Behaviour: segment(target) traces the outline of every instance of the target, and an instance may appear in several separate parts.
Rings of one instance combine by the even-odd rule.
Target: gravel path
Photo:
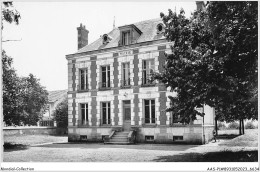
[[[161,157],[177,155],[188,153],[200,153],[224,151],[231,150],[231,151],[248,150],[257,150],[257,147],[246,147],[248,148],[219,146],[218,145],[223,142],[223,140],[216,143],[211,143],[204,145],[174,145],[152,144],[125,145],[115,145],[93,144],[77,144],[59,143],[38,145],[29,147],[28,149],[4,152],[4,162],[74,162],[138,162],[157,161]]]

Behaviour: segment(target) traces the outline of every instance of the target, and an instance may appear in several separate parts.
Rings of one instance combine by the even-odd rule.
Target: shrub
[[[55,119],[57,123],[57,127],[65,128],[68,127],[68,100],[66,99],[64,100],[60,103],[58,104],[53,113]]]
[[[225,129],[226,127],[226,125],[222,122],[218,122],[217,124],[217,128],[218,130],[221,129]]]
[[[246,129],[255,129],[257,127],[253,124],[254,123],[250,121],[246,123],[245,128]]]
[[[239,124],[237,122],[233,122],[229,124],[228,127],[228,128],[233,129],[238,129],[239,128]]]

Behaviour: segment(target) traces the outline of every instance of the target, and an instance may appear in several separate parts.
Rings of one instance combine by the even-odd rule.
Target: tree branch
[[[21,41],[22,39],[18,40],[2,40],[2,42],[6,42],[13,41]]]

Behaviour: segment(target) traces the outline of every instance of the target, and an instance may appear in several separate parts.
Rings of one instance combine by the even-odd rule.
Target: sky
[[[115,16],[115,26],[118,27],[123,25],[135,23],[140,21],[152,19],[160,17],[160,12],[167,14],[169,9],[179,11],[181,7],[185,10],[187,18],[196,9],[196,5],[195,1],[186,2],[166,1],[118,2],[113,1],[97,2],[84,2],[81,1],[77,2],[13,2],[14,6],[20,13],[21,17],[19,25],[3,23],[4,28],[2,32],[2,40],[21,40],[19,41],[11,41],[2,43],[2,47],[8,55],[12,57],[14,62],[13,65],[19,76],[27,76],[31,73],[41,80],[40,82],[48,91],[68,89],[67,61],[64,55],[76,53],[77,49],[77,27],[82,23],[89,31],[89,43],[93,42],[102,35],[110,32],[113,28],[113,22]]]

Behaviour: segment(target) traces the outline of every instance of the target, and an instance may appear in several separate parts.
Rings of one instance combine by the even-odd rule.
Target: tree
[[[5,123],[8,125],[14,124],[19,125],[19,120],[20,116],[19,115],[21,112],[21,105],[18,100],[17,102],[19,95],[19,79],[15,71],[12,67],[13,60],[11,57],[7,56],[6,52],[2,49],[2,69],[3,75],[2,73],[3,81],[3,114]],[[3,21],[5,21],[9,23],[14,23],[19,24],[20,15],[18,11],[16,11],[13,7],[12,2],[3,2],[2,9],[2,28],[1,28],[3,31]]]
[[[4,120],[7,125],[16,124],[14,125],[19,125],[20,117],[22,106],[20,99],[19,78],[16,73],[14,69],[11,66],[13,62],[12,58],[6,55],[5,51],[3,49],[2,54],[2,62],[3,76],[2,74],[3,80],[3,112]]]
[[[11,67],[12,59],[7,56],[3,50],[2,56],[3,56],[2,60],[3,66],[3,110],[4,120],[7,125],[22,125],[20,124],[29,125],[36,125],[41,118],[47,107],[48,93],[45,88],[41,86],[38,79],[31,74],[27,77],[18,77],[15,72],[15,70]]]
[[[161,12],[161,16],[165,25],[165,35],[168,41],[172,42],[172,54],[166,54],[166,61],[165,70],[161,73],[154,74],[154,78],[159,80],[172,90],[177,92],[178,97],[169,97],[173,105],[166,111],[173,111],[174,116],[180,116],[184,123],[196,119],[196,115],[205,115],[196,111],[195,108],[200,107],[206,104],[216,109],[216,115],[218,120],[223,120],[230,121],[253,118],[257,119],[257,95],[257,26],[257,2],[235,2],[215,1],[209,3],[205,11],[195,12],[191,18],[187,20],[182,9],[178,15],[170,10],[167,16]]]
[[[7,125],[14,125],[12,124],[18,125],[22,124],[35,125],[41,119],[42,115],[46,109],[46,104],[48,100],[48,93],[43,86],[42,86],[37,78],[31,74],[27,77],[18,77],[13,67],[11,66],[13,61],[11,57],[7,56],[5,51],[3,49],[2,53],[3,81],[3,110],[4,120]],[[19,13],[13,6],[12,2],[3,2],[2,9],[2,30],[3,28],[3,21],[10,23],[18,24],[21,17]]]
[[[68,124],[68,100],[66,99],[64,100],[60,103],[59,103],[55,109],[54,113],[53,111],[54,119],[55,119],[57,123],[57,127],[67,128]]]
[[[9,1],[10,2],[3,2],[2,9],[2,21],[4,21],[8,22],[9,23],[13,23],[13,22],[18,25],[19,23],[19,21],[21,17],[19,12],[13,7],[13,3]],[[2,23],[2,30],[3,28],[3,22]]]
[[[25,124],[32,125],[36,125],[39,120],[41,119],[43,114],[47,108],[48,98],[48,93],[46,89],[40,84],[39,79],[35,78],[36,77],[32,74],[28,74],[30,76],[21,78],[21,84],[20,86],[22,91],[21,92],[21,97],[23,101],[23,108],[22,106],[23,114],[22,112],[23,119],[23,123]]]

